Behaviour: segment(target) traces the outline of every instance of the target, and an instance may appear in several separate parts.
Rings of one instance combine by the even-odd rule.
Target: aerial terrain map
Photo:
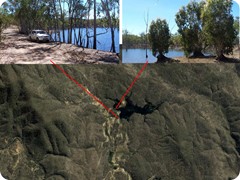
[[[95,65],[87,66],[61,65],[62,69],[85,87],[115,113],[119,118],[115,117],[102,106],[67,77],[57,68],[53,65],[5,65],[0,67],[0,171],[4,178],[8,179],[29,180],[35,179],[62,180],[66,179],[73,180],[85,179],[108,180],[112,179],[121,180],[178,180],[206,179],[225,180],[237,178],[240,167],[240,65],[234,64],[219,64],[215,65],[193,64],[165,64],[160,66],[152,64],[148,66],[117,109],[116,105],[143,65]]]

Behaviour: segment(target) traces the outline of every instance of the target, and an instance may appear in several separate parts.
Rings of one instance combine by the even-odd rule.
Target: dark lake
[[[97,28],[97,34],[101,34],[97,36],[97,49],[99,50],[106,51],[110,51],[111,49],[111,41],[112,43],[111,36],[111,32],[109,28]],[[119,30],[117,29],[115,29],[115,47],[117,52],[119,53]],[[80,31],[82,35],[83,39],[83,41],[86,47],[86,28],[81,28]],[[89,35],[92,36],[93,36],[93,28],[89,28]],[[65,35],[65,40],[67,41],[68,34],[68,30],[66,30],[64,31]],[[93,38],[90,38],[90,47],[88,48],[92,48],[93,46]],[[72,44],[77,44],[74,40],[74,30],[72,33],[73,41],[72,39]],[[75,27],[76,35],[78,35],[80,29],[76,28]],[[61,42],[63,38],[63,33],[61,30],[60,32]],[[55,34],[52,34],[52,38],[54,39],[55,38]],[[56,40],[59,41],[58,37]],[[102,34],[103,32],[105,34]]]
[[[146,50],[144,49],[128,49],[126,52],[126,49],[123,49],[122,52],[122,63],[145,63],[146,61]],[[164,55],[171,58],[177,57],[184,56],[184,52],[182,51],[173,50],[169,50],[169,52]],[[149,63],[153,63],[157,61],[157,58],[153,56],[151,51],[149,48],[147,52],[148,54],[148,61]]]

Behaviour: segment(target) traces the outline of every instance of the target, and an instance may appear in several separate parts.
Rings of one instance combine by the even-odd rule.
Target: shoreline
[[[50,60],[52,60],[58,64],[119,64],[120,60],[116,53],[109,52],[98,50],[79,47],[75,45],[60,42],[38,43],[29,41],[27,35],[20,34],[16,26],[11,26],[4,30],[3,35],[4,39],[0,44],[0,64],[51,64]]]
[[[205,56],[205,57],[194,58],[190,57],[182,56],[176,56],[172,57],[165,55],[171,62],[178,63],[240,63],[240,49],[237,48],[239,47],[235,47],[232,55],[225,55],[225,56],[230,59],[227,61],[220,61],[216,60],[216,56],[213,55],[207,52],[204,52]],[[137,49],[142,50],[146,50],[146,48],[128,48],[127,50],[135,50]],[[123,64],[129,64],[134,63],[134,64],[138,62],[130,62],[128,58],[128,62],[124,62],[124,59],[122,59]],[[182,50],[176,49],[169,49],[169,51],[183,52]],[[122,52],[122,53],[126,52],[126,48],[125,50],[123,47]],[[148,48],[149,52],[150,51],[152,50]],[[157,58],[154,59],[157,61]],[[155,63],[157,62],[152,62]]]

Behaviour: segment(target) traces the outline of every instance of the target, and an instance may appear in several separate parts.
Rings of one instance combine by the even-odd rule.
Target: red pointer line
[[[118,104],[117,103],[116,109],[118,109],[125,97],[129,92],[132,88],[135,83],[138,79],[148,64],[148,59],[144,65],[135,78],[131,84],[128,88],[124,95],[122,96]]]
[[[57,68],[72,81],[76,84],[84,91],[96,101],[101,105],[110,113],[116,118],[118,119],[119,117],[109,108],[105,105],[95,96],[89,91],[81,84],[67,73],[58,65],[56,64],[51,60],[50,60],[53,65],[57,67],[55,68]]]

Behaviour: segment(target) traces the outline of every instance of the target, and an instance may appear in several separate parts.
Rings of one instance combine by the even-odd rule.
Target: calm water
[[[97,34],[102,33],[103,33],[105,34],[98,35],[97,38],[97,48],[98,50],[109,51],[111,50],[111,32],[109,28],[108,29],[102,28],[97,28]],[[115,29],[115,47],[117,52],[119,52],[119,30],[117,29]],[[81,28],[80,30],[82,35],[83,41],[86,47],[86,30],[85,28]],[[68,34],[68,30],[66,30],[64,31],[65,35],[65,40],[67,41]],[[93,46],[93,38],[90,38],[90,47],[88,48],[92,48]],[[72,37],[73,37],[72,44],[76,44],[76,42],[74,42],[74,32],[73,30]],[[93,36],[93,29],[89,29],[90,35],[91,36]],[[61,42],[63,38],[63,33],[61,30],[60,32]],[[79,30],[80,29],[76,28],[76,34],[78,37]],[[55,38],[55,34],[52,34],[52,38],[54,39]],[[58,41],[59,41],[58,37],[57,40]],[[105,33],[103,32],[107,32]]]
[[[123,49],[122,52],[122,62],[125,63],[145,63],[146,61],[146,50],[144,49],[128,49],[126,52],[126,49]],[[169,50],[169,52],[164,56],[172,58],[177,57],[184,56],[184,52],[183,51]],[[151,51],[149,48],[147,52],[148,54],[148,59],[149,63],[153,63],[157,61],[157,58],[153,56]]]

